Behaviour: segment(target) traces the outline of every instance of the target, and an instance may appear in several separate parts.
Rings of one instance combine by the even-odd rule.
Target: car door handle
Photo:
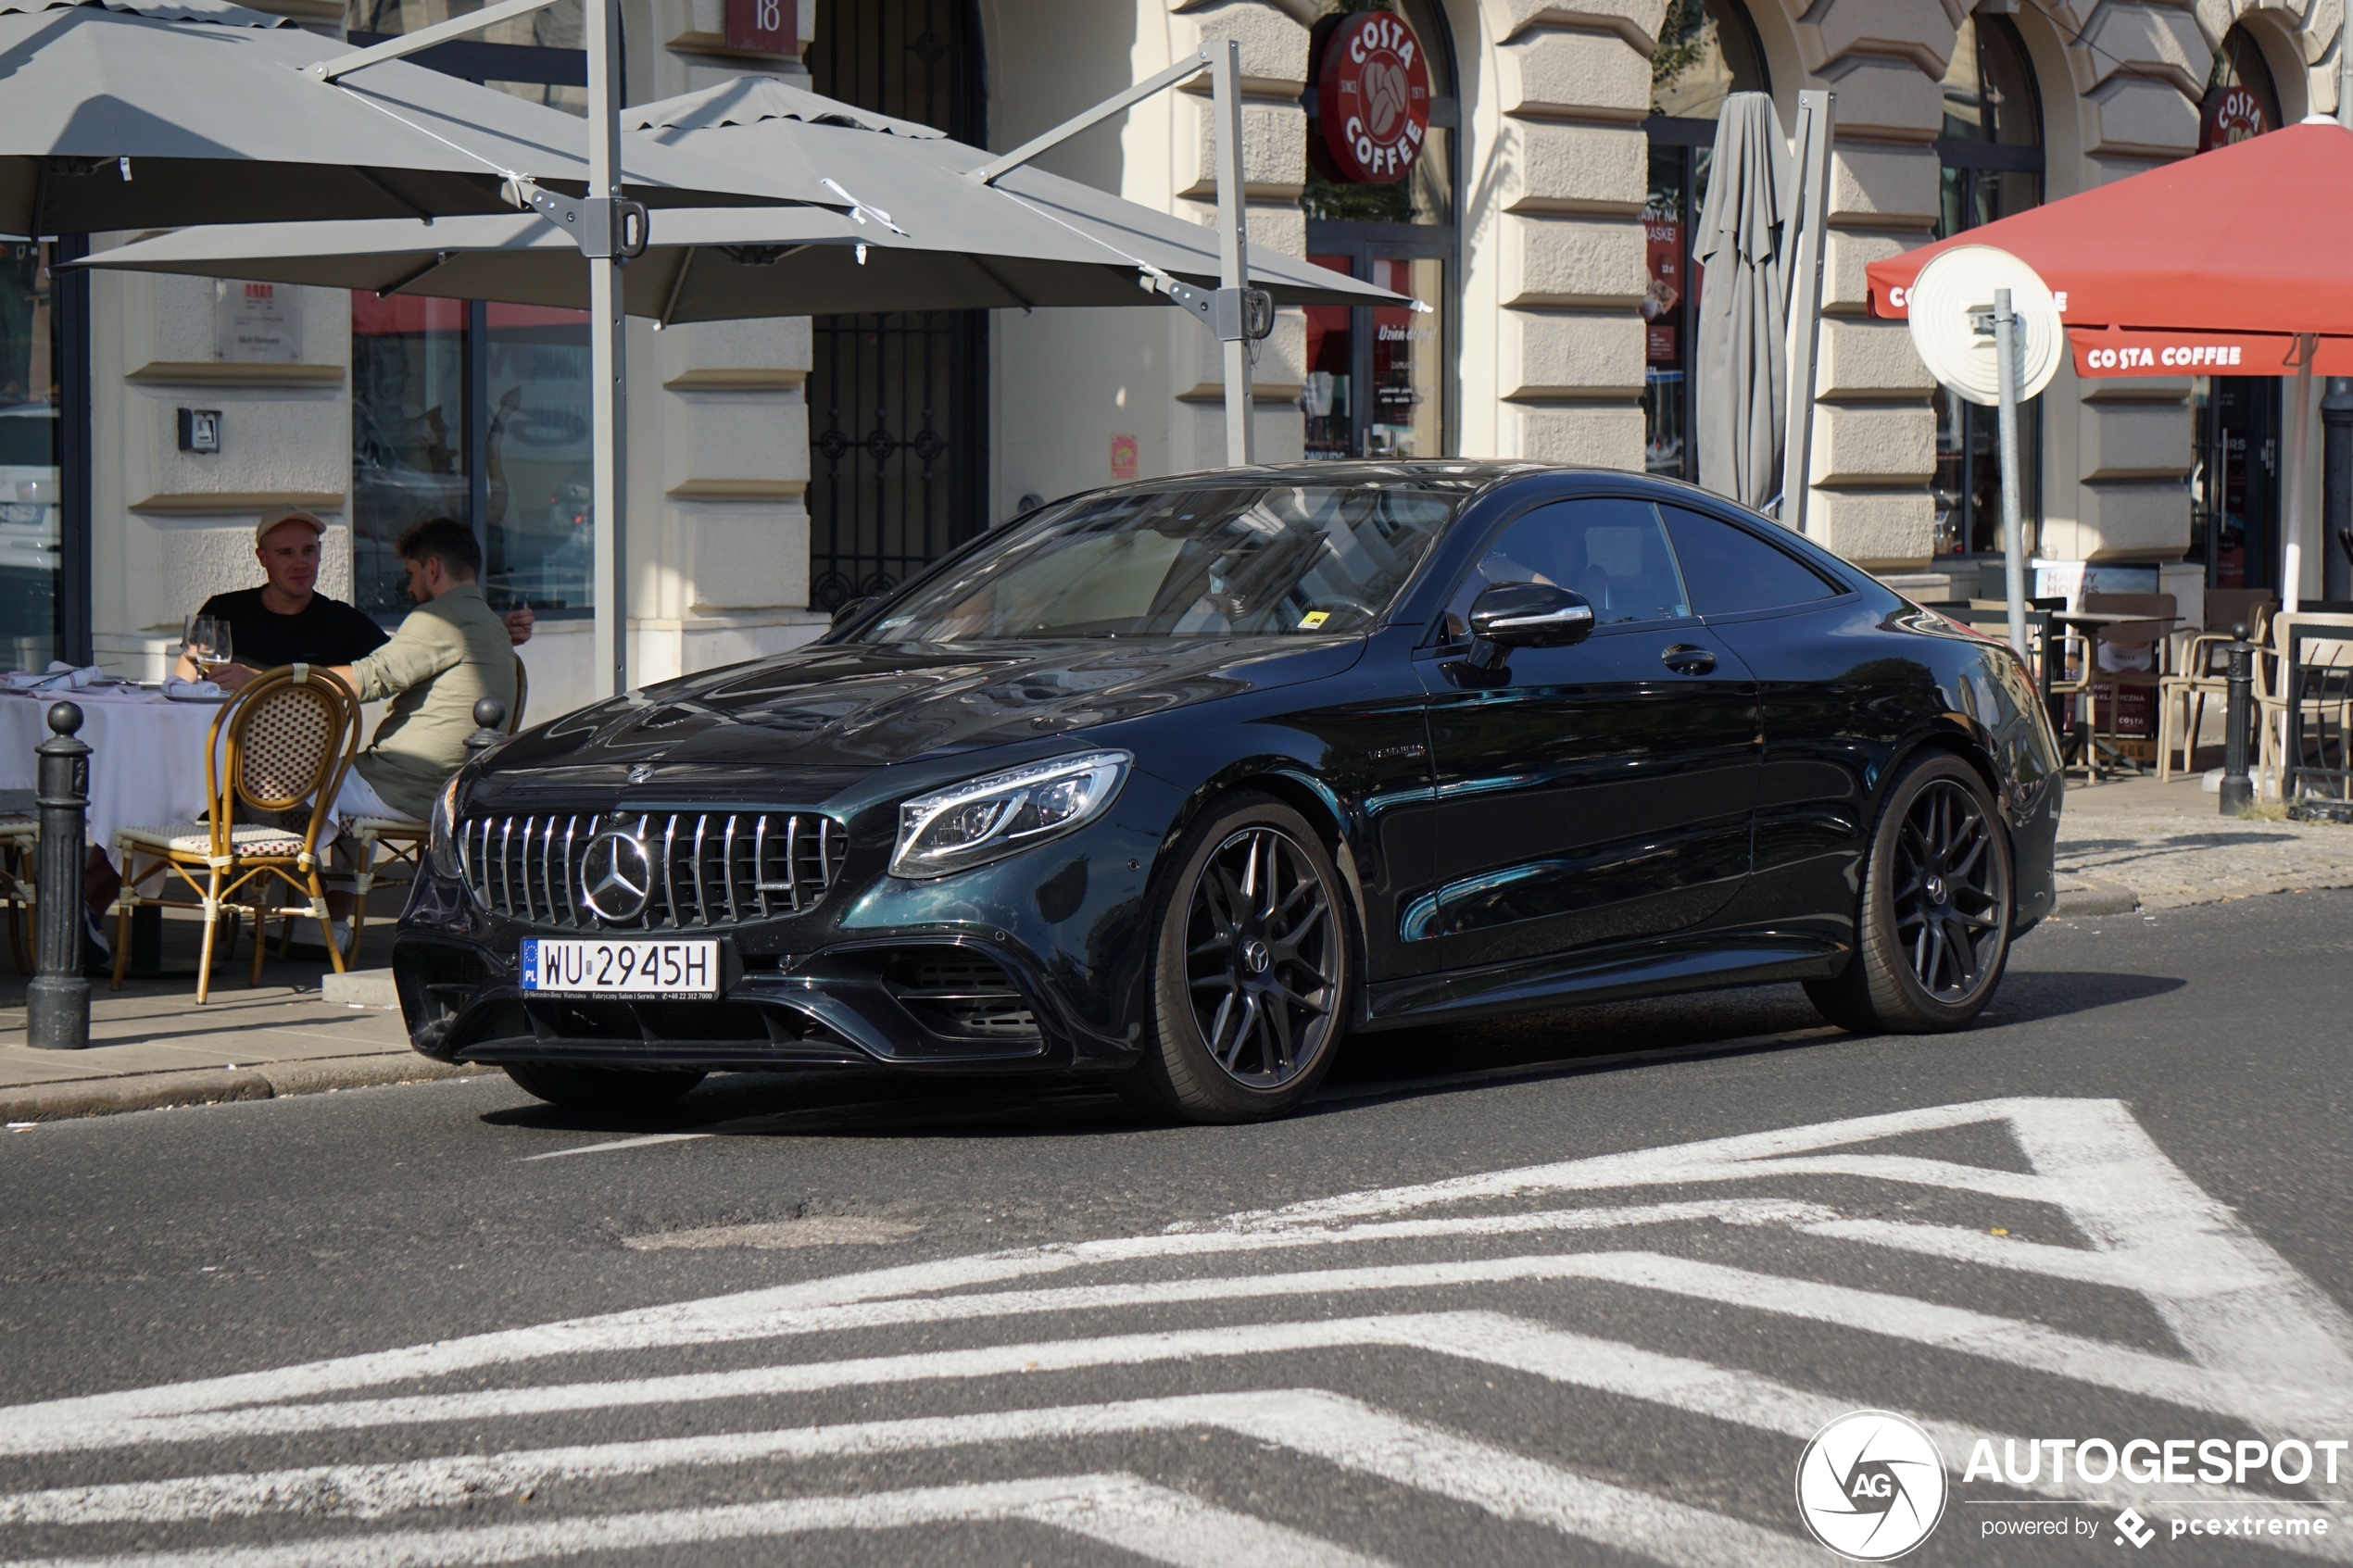
[[[1662,661],[1671,670],[1686,675],[1704,675],[1713,671],[1718,662],[1717,656],[1707,648],[1692,645],[1673,645],[1662,652]]]

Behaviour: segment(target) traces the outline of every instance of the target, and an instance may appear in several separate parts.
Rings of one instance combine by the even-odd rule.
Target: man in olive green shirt
[[[488,605],[478,583],[481,556],[471,530],[451,519],[435,518],[412,525],[395,546],[408,574],[408,589],[417,605],[386,644],[350,665],[330,667],[364,701],[391,700],[370,745],[360,752],[337,800],[337,816],[386,815],[423,821],[441,787],[467,759],[466,739],[477,728],[472,710],[479,697],[495,696],[511,714],[515,697],[515,662],[508,627]],[[222,684],[240,685],[254,673],[235,666],[222,672]]]
[[[479,585],[481,553],[471,531],[452,519],[435,518],[412,525],[395,546],[407,571],[409,593],[417,605],[384,646],[350,665],[329,668],[365,702],[390,698],[390,707],[337,796],[337,817],[386,816],[425,821],[439,790],[467,759],[466,738],[476,730],[472,706],[484,696],[497,697],[511,714],[516,696],[516,663],[507,625],[488,605]],[[352,894],[329,893],[333,941],[345,947]],[[258,672],[233,665],[218,677],[223,685],[241,686]]]

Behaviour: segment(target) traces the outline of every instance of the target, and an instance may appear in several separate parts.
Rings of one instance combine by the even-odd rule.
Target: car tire
[[[1124,1097],[1172,1116],[1201,1123],[1237,1123],[1272,1119],[1294,1110],[1327,1073],[1348,1023],[1358,966],[1353,912],[1343,880],[1320,837],[1298,812],[1273,797],[1247,792],[1215,802],[1178,841],[1155,906],[1152,1015],[1145,1029],[1146,1056],[1122,1086]]]
[[[1805,982],[1807,996],[1829,1021],[1856,1033],[1938,1033],[1964,1028],[1987,1006],[2003,978],[2015,911],[2013,863],[2008,834],[1993,796],[1978,771],[1951,753],[1933,751],[1914,758],[1892,784],[1871,839],[1858,906],[1856,950],[1837,977]]]
[[[693,1070],[638,1070],[590,1067],[540,1062],[502,1064],[507,1074],[519,1086],[541,1100],[566,1108],[612,1113],[649,1111],[672,1102],[696,1086],[706,1074]]]

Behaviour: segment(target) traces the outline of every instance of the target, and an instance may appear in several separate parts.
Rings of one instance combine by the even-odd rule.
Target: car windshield
[[[1211,636],[1346,633],[1365,631],[1405,583],[1460,502],[1462,493],[1412,487],[1308,485],[1223,486],[1085,497],[1019,525],[896,606],[860,640],[877,643],[927,643],[1063,636]]]

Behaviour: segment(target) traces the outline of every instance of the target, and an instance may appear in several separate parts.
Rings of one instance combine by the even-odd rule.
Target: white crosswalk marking
[[[835,1530],[1020,1520],[1172,1562],[1365,1562],[1355,1547],[1235,1504],[1109,1471],[849,1496],[501,1519],[536,1491],[658,1476],[665,1500],[703,1475],[824,1476],[849,1459],[1053,1453],[1056,1466],[1097,1464],[1154,1433],[1251,1441],[1293,1463],[1336,1467],[1424,1499],[1664,1562],[1705,1565],[1819,1562],[1786,1504],[1740,1514],[1585,1474],[1520,1450],[1522,1434],[1474,1431],[1391,1411],[1378,1375],[1342,1387],[1303,1385],[1300,1369],[1336,1350],[1456,1383],[1465,1372],[1538,1380],[1571,1422],[1580,1399],[1630,1399],[1674,1417],[1769,1436],[1785,1457],[1768,1491],[1780,1498],[1806,1437],[1858,1405],[1905,1411],[1930,1431],[1957,1476],[1978,1441],[2006,1439],[1871,1374],[1820,1389],[1597,1334],[1592,1302],[1636,1303],[1663,1331],[1733,1312],[1768,1336],[1786,1328],[1853,1336],[1881,1360],[1933,1354],[2187,1412],[2214,1431],[2312,1437],[2353,1427],[2353,1318],[2183,1174],[2114,1100],[2006,1099],[1942,1107],[1335,1197],[1145,1236],[954,1258],[291,1367],[0,1409],[0,1458],[148,1449],[193,1460],[208,1445],[301,1434],[325,1462],[256,1473],[177,1466],[169,1477],[0,1494],[0,1528],[142,1533],[174,1543],[170,1553],[82,1555],[85,1563],[489,1563]],[[2021,1277],[2142,1298],[2173,1343],[2118,1343],[2000,1311],[1818,1277],[1784,1258],[1914,1259],[1957,1281]],[[1851,1211],[1857,1182],[1891,1194],[1956,1194],[2051,1209],[2085,1244],[2011,1240],[1977,1229]],[[1240,1389],[1067,1403],[1090,1375],[1164,1376],[1213,1366]],[[1982,1167],[1905,1150],[1906,1137],[1972,1128],[2007,1133],[2028,1170]],[[950,1401],[952,1411],[811,1424],[795,1401],[862,1387],[876,1397]],[[529,1443],[534,1425],[623,1409],[675,1435],[584,1444]],[[2062,1483],[2047,1474],[2003,1492],[2123,1507],[2148,1496],[2126,1481]],[[312,1540],[239,1545],[238,1519],[359,1521]],[[2353,1561],[2353,1528],[2266,1542],[2326,1561]],[[950,1327],[977,1345],[829,1356],[832,1338],[911,1345]],[[681,1349],[734,1345],[750,1363],[718,1373],[662,1369]],[[2246,1506],[2262,1494],[2192,1482],[2165,1495]],[[359,1436],[409,1459],[336,1461],[338,1433]],[[518,1446],[459,1452],[447,1445],[491,1426]],[[1803,1240],[1758,1268],[1742,1237]],[[435,1524],[435,1515],[488,1508],[493,1523]],[[1013,1393],[1041,1374],[1064,1403]],[[1122,1329],[1139,1312],[1196,1326]]]

